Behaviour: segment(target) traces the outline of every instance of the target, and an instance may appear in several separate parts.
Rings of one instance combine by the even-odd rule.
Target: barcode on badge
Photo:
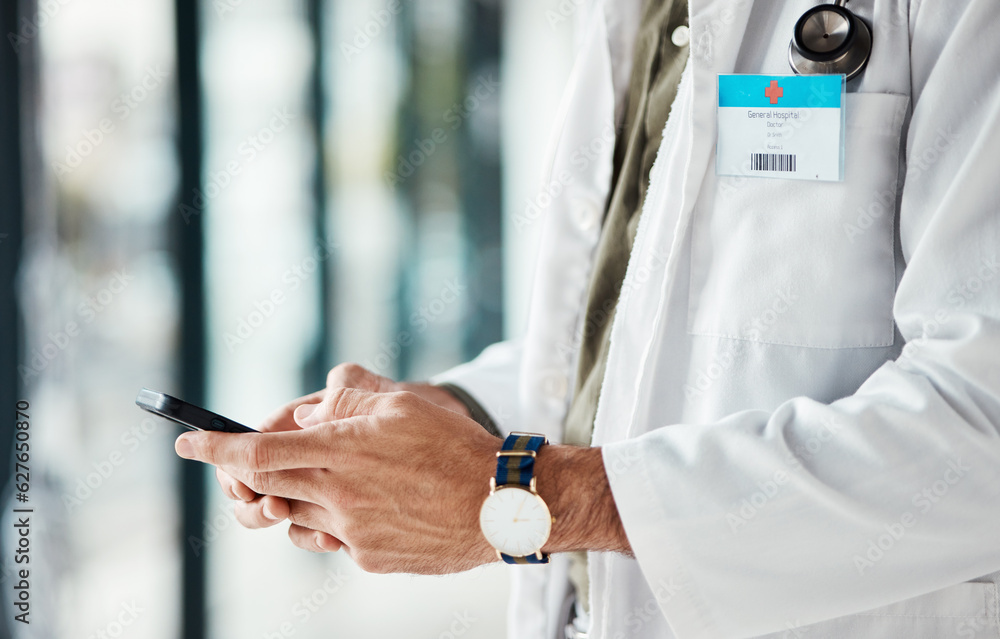
[[[758,171],[791,172],[796,172],[796,155],[792,154],[773,154],[753,153],[751,156],[751,170]]]

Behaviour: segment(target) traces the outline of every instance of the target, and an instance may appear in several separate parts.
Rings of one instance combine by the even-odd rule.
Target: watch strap
[[[505,563],[514,565],[519,564],[545,564],[549,563],[549,555],[546,553],[540,553],[541,559],[537,554],[533,554],[522,557],[511,556],[503,553],[499,553],[500,557]]]
[[[498,454],[496,480],[496,486],[515,485],[533,489],[533,476],[535,457],[539,448],[548,441],[544,436],[532,434],[515,432],[510,434],[505,440],[501,450]]]
[[[509,485],[520,486],[536,494],[534,478],[534,464],[537,453],[541,446],[548,443],[547,437],[535,434],[514,432],[507,436],[498,455],[495,483],[497,488]],[[521,557],[498,553],[503,562],[509,564],[549,564],[549,554],[540,552]]]

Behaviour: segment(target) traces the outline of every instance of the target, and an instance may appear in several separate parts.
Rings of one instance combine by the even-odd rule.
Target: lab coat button
[[[588,231],[596,227],[601,223],[602,213],[602,208],[592,200],[584,198],[577,198],[574,202],[574,212],[580,226],[583,230]]]
[[[674,30],[671,36],[671,42],[676,46],[680,48],[687,46],[690,41],[690,31],[689,27],[685,25],[681,25]]]
[[[569,391],[569,381],[567,376],[555,370],[550,370],[542,375],[540,380],[540,386],[542,394],[547,397],[561,400],[566,398]]]

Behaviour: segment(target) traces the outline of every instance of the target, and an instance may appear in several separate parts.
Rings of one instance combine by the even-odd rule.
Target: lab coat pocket
[[[892,309],[895,286],[894,228],[899,174],[901,129],[907,113],[908,97],[890,94],[848,94],[846,104],[845,181],[825,182],[717,176],[710,170],[693,213],[688,328],[690,333],[776,344],[821,348],[860,348],[892,345],[894,336]]]

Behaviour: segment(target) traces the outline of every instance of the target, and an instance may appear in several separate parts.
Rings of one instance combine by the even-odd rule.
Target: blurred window
[[[204,231],[206,405],[251,426],[276,407],[323,384],[326,368],[352,360],[386,376],[422,379],[467,359],[495,340],[520,334],[539,224],[515,224],[541,176],[544,145],[571,58],[569,21],[548,19],[558,0],[205,0],[200,3],[201,41],[181,41],[200,57],[200,78],[178,78],[174,0],[40,0],[16,0],[29,9],[10,43],[25,62],[29,130],[22,132],[27,206],[17,300],[25,324],[19,377],[32,419],[32,625],[12,628],[16,637],[114,636],[171,639],[182,635],[182,559],[193,557],[207,568],[206,635],[213,638],[428,637],[503,638],[508,570],[496,565],[449,577],[364,575],[343,553],[320,557],[292,547],[282,525],[260,532],[240,528],[209,471],[204,473],[205,517],[193,538],[183,534],[180,462],[172,452],[178,427],[140,412],[132,403],[142,385],[179,395],[185,288],[178,233],[196,215]],[[180,85],[200,82],[203,136],[201,185],[192,193],[181,193]],[[13,571],[10,506],[4,511],[2,583],[8,588]]]

